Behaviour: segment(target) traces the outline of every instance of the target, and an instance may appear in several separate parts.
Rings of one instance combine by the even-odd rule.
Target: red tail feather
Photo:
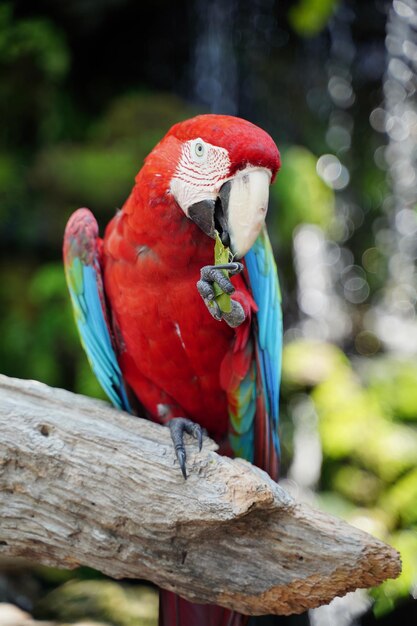
[[[194,604],[187,601],[171,592],[160,590],[159,626],[246,626],[248,622],[249,618],[218,606],[199,604]]]

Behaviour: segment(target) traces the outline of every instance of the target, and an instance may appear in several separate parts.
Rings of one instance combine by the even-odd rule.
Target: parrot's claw
[[[186,452],[183,439],[185,432],[193,436],[198,442],[200,452],[202,448],[203,436],[203,431],[200,425],[195,423],[190,419],[178,417],[179,418],[172,418],[169,423],[169,427],[176,454],[184,479],[187,479],[186,464]]]
[[[228,313],[223,312],[222,315],[223,318],[230,327],[235,328],[241,325],[245,321],[246,317],[244,309],[240,303],[232,299],[231,302],[231,311]]]
[[[243,264],[238,262],[232,262],[227,264],[217,265],[208,265],[201,268],[201,277],[197,284],[200,295],[204,298],[209,300],[213,300],[215,296],[213,285],[214,282],[218,284],[222,291],[230,295],[235,291],[235,289],[229,278],[224,275],[223,270],[225,270],[231,275],[235,275],[239,273],[243,270]]]
[[[216,283],[224,293],[230,295],[234,293],[235,288],[227,276],[224,275],[223,270],[225,270],[231,275],[235,275],[239,273],[243,270],[243,264],[238,262],[232,262],[225,264],[204,266],[201,270],[201,275],[200,279],[197,283],[197,288],[207,307],[210,313],[215,319],[219,321],[223,319],[232,327],[237,327],[245,320],[245,312],[240,304],[232,299],[231,304],[232,308],[230,312],[226,313],[221,310],[215,299],[216,295],[212,284]]]

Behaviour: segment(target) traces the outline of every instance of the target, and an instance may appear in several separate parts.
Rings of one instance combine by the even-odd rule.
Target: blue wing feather
[[[86,209],[80,209],[71,216],[66,229],[64,241],[64,260],[66,277],[71,299],[75,319],[81,341],[91,366],[100,384],[113,404],[118,408],[131,412],[131,408],[109,329],[109,324],[105,302],[98,248],[98,228],[94,216]]]
[[[266,230],[264,229],[249,252],[244,256],[251,290],[258,309],[256,314],[257,324],[257,332],[255,337],[262,387],[262,393],[269,422],[268,426],[278,458],[280,451],[278,433],[279,409],[279,391],[281,375],[282,335],[282,320],[281,297],[277,271],[272,249]],[[241,385],[243,391],[244,380]]]
[[[241,458],[248,460],[249,462],[253,462],[254,454],[254,429],[252,428],[247,432],[240,435],[232,434],[234,433],[229,434],[229,441],[235,455]]]

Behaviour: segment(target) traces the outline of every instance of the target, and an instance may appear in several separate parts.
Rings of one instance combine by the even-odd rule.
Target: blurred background
[[[1,372],[11,376],[31,378],[89,395],[103,397],[83,355],[72,319],[61,262],[62,233],[70,213],[81,205],[90,207],[103,227],[126,198],[144,158],[172,124],[202,111],[242,115],[268,130],[282,151],[283,167],[271,192],[269,223],[283,290],[285,332],[281,430],[285,486],[294,493],[395,545],[403,557],[403,575],[368,593],[360,592],[293,620],[262,618],[252,624],[304,624],[308,626],[417,624],[417,274],[417,154],[417,0],[191,0],[139,2],[132,0],[20,0],[0,3],[0,354]],[[113,626],[156,626],[157,599],[153,588],[138,583],[117,583],[85,568],[73,572],[57,571],[26,563],[0,563],[0,599],[41,620],[109,624]],[[15,611],[16,620],[31,619],[4,605],[0,625]]]

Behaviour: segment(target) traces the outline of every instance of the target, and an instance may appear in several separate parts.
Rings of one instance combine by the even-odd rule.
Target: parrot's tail
[[[250,617],[241,615],[224,608],[212,605],[194,604],[168,591],[160,590],[159,626],[246,626]]]

